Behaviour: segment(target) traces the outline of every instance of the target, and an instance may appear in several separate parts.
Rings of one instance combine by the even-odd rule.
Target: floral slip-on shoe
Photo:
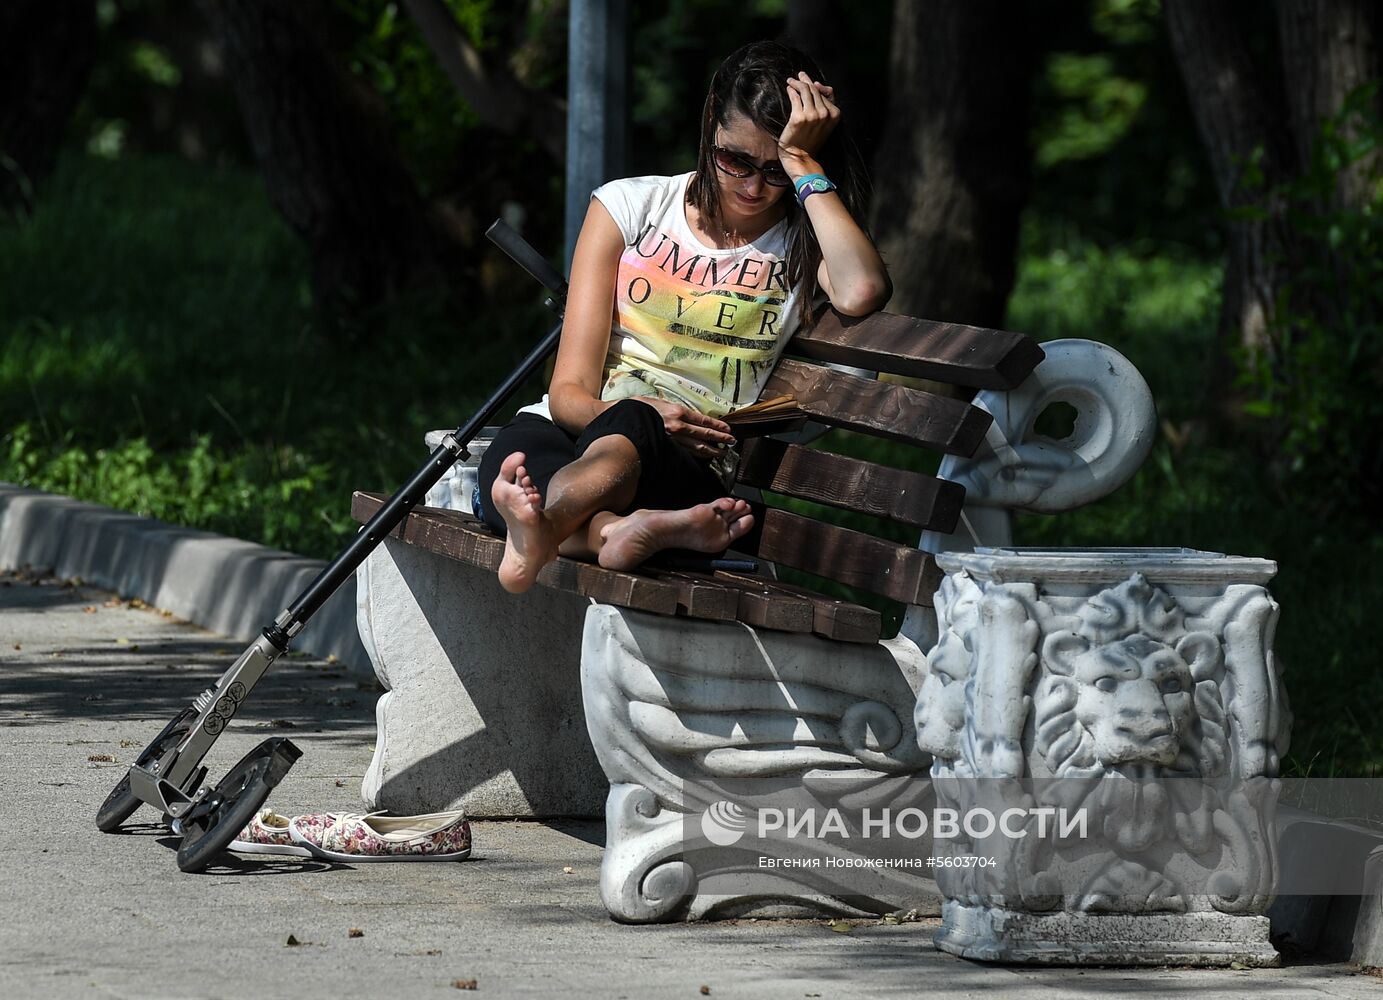
[[[471,831],[462,809],[418,816],[392,817],[378,814],[338,816],[315,836],[296,818],[290,824],[290,835],[295,843],[309,848],[314,855],[329,860],[344,862],[405,861],[452,861],[468,858],[471,848]]]
[[[359,814],[325,812],[296,816],[290,822],[285,834],[303,853],[314,856],[312,847],[319,844],[324,831],[339,820],[348,817],[357,819]]]
[[[275,854],[301,856],[312,856],[311,850],[293,843],[289,833],[290,819],[276,813],[267,806],[260,811],[229,845],[229,850],[244,853]],[[299,821],[325,819],[322,826],[335,821],[336,816],[332,814],[298,817]]]

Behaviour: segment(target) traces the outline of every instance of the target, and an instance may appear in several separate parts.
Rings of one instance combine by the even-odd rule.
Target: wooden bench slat
[[[781,394],[793,394],[802,410],[823,423],[858,430],[874,435],[931,447],[949,454],[973,455],[993,420],[990,414],[967,403],[896,384],[875,381],[784,358],[778,362],[761,395],[765,398]]]
[[[840,641],[870,643],[878,641],[882,631],[882,616],[873,609],[816,593],[781,581],[750,577],[719,570],[715,578],[729,580],[746,579],[759,581],[767,589],[801,597],[812,603],[814,614],[812,631],[821,636]]]
[[[910,376],[920,377],[975,388],[1011,389],[1020,384],[1045,356],[1041,346],[1025,334],[931,321],[890,313],[877,313],[864,317],[847,317],[827,307],[810,328],[795,335],[787,351],[823,361]]]
[[[678,607],[678,588],[647,577],[607,569],[597,565],[558,557],[550,566],[562,563],[576,567],[577,593],[600,602],[663,614],[674,614]],[[545,583],[540,572],[539,581]]]
[[[685,573],[641,567],[639,572],[668,583],[675,587],[678,593],[678,613],[689,617],[707,620],[734,621],[737,617],[739,596],[733,589],[722,586],[708,577]]]
[[[966,492],[961,485],[926,475],[759,437],[745,441],[737,480],[746,484],[795,497],[929,529],[948,532],[955,530]]]
[[[761,558],[910,604],[932,606],[934,593],[943,575],[932,555],[915,548],[886,541],[865,533],[821,522],[786,511],[757,505],[755,510],[757,523],[750,533],[736,543],[736,549],[757,554]]]
[[[716,581],[733,590],[738,598],[737,619],[751,626],[775,630],[802,633],[812,633],[815,620],[815,610],[810,601],[800,597],[771,589],[767,584],[771,582],[753,576],[723,577],[717,574]]]

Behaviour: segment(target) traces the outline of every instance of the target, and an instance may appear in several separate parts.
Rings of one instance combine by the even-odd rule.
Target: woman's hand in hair
[[[663,418],[665,430],[676,443],[698,457],[708,459],[714,458],[721,454],[725,446],[733,445],[735,441],[731,433],[729,425],[689,407],[655,397],[639,396],[639,400],[657,409]]]
[[[794,178],[813,171],[817,164],[809,162],[822,147],[840,120],[841,110],[832,102],[833,88],[810,79],[803,71],[797,77],[786,82],[791,111],[790,118],[778,140],[781,162],[785,170]]]

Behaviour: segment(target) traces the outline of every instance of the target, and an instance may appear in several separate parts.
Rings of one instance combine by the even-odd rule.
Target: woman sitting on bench
[[[509,592],[524,592],[557,554],[592,559],[610,569],[631,569],[662,549],[722,552],[753,526],[748,503],[726,495],[734,470],[715,471],[734,439],[722,415],[755,401],[783,349],[822,291],[839,312],[863,316],[883,306],[892,289],[876,248],[858,222],[858,156],[840,128],[840,112],[812,60],[786,45],[761,41],[734,52],[714,74],[704,108],[697,170],[676,176],[637,177],[608,183],[595,190],[575,249],[565,318],[550,389],[542,402],[522,409],[491,443],[480,468],[475,512],[507,539],[498,579]]]

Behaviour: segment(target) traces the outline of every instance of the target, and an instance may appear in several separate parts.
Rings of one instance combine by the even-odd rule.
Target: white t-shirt
[[[684,205],[691,172],[673,176],[651,176],[614,180],[592,193],[611,214],[626,242],[618,267],[613,320],[601,398],[608,401],[633,396],[658,396],[716,417],[755,401],[798,323],[799,288],[787,287],[787,227],[782,220],[748,245],[730,249],[716,249],[701,242],[688,226]],[[524,409],[550,418],[544,402]]]

